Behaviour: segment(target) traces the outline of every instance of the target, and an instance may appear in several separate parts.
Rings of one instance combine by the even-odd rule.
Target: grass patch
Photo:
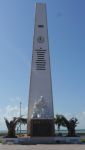
[[[85,143],[85,139],[81,139],[81,142]]]
[[[0,143],[2,143],[2,140],[0,140]]]

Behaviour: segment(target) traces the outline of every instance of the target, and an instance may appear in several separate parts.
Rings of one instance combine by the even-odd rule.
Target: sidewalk
[[[0,150],[85,150],[85,145],[78,145],[80,144],[76,145],[78,144],[74,144],[72,145],[73,144],[63,145],[64,144],[60,145],[56,144],[57,145],[4,145],[0,144]]]

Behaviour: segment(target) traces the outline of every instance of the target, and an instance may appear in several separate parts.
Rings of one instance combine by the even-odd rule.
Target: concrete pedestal
[[[31,119],[30,124],[30,136],[35,137],[50,137],[54,136],[54,120],[52,119]]]

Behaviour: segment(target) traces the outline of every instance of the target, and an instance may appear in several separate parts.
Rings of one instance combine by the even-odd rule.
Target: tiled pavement
[[[82,144],[78,145],[80,144],[69,144],[65,145],[67,144],[63,145],[64,144],[60,145],[56,144],[57,145],[4,145],[0,144],[0,150],[85,150],[85,145],[80,145]]]

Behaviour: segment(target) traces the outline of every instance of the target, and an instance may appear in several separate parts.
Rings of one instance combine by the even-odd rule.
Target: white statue
[[[39,100],[34,103],[33,111],[32,118],[42,118],[40,119],[44,118],[48,118],[48,114],[49,116],[48,112],[49,114],[47,102],[46,101],[42,95]]]

